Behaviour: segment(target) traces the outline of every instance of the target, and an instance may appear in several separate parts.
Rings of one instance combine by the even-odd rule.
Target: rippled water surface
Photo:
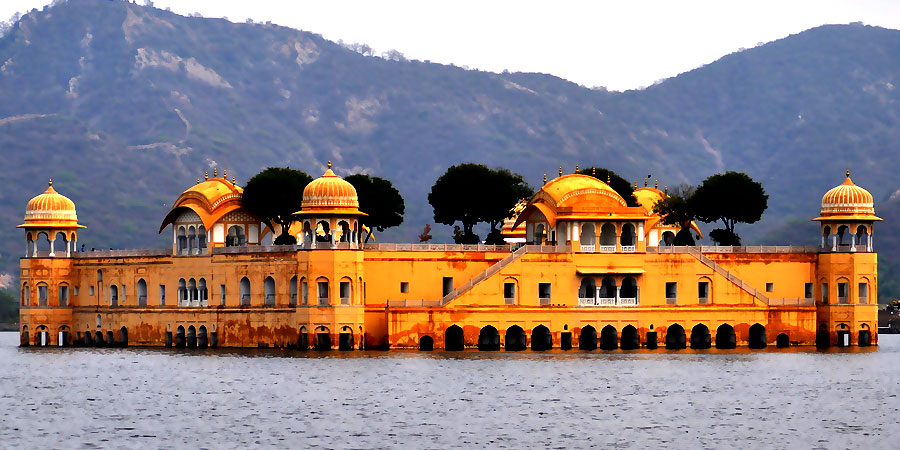
[[[878,349],[818,352],[813,350],[715,351],[560,352],[538,353],[299,352],[272,350],[222,351],[183,351],[164,349],[17,348],[17,333],[0,333],[0,441],[3,447],[54,448],[213,448],[280,447],[370,448],[381,447],[430,448],[608,448],[612,446],[630,448],[897,448],[900,437],[900,336],[883,335]]]

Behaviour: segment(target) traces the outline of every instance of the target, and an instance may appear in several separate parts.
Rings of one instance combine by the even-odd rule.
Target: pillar
[[[855,233],[851,233],[851,243],[850,250],[851,252],[855,252],[856,250],[856,235]]]
[[[56,236],[54,232],[53,237],[49,239],[49,256],[51,257],[55,257],[55,253],[54,249]]]

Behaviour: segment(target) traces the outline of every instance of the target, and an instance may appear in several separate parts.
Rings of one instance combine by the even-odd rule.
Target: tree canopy
[[[461,232],[454,234],[454,240],[458,243],[477,243],[480,239],[472,230],[477,223],[484,222],[490,226],[487,243],[502,243],[499,226],[520,199],[530,197],[533,191],[520,175],[503,168],[492,169],[482,164],[463,163],[451,167],[437,179],[427,199],[433,208],[435,222],[451,225],[458,221],[463,225]]]
[[[633,195],[633,185],[628,181],[611,170],[605,168],[589,167],[579,171],[580,174],[592,176],[606,183],[620,195],[626,202],[628,206],[639,206]]]
[[[673,242],[674,245],[696,245],[690,230],[690,226],[695,217],[692,208],[692,198],[694,191],[694,187],[687,185],[683,185],[675,190],[667,197],[662,199],[654,205],[653,211],[661,216],[663,224],[679,226],[679,232],[677,233]]]
[[[735,224],[739,222],[746,223],[753,223],[759,220],[766,209],[768,197],[761,183],[755,181],[746,174],[741,172],[729,171],[723,174],[715,174],[705,179],[695,192],[690,201],[692,210],[698,220],[708,223],[722,221],[724,228],[719,230],[714,230],[710,233],[710,237],[721,245],[740,245],[740,237],[734,232]]]
[[[399,225],[403,222],[405,207],[404,199],[390,181],[380,177],[361,174],[348,175],[344,180],[352,184],[356,190],[359,198],[360,210],[368,215],[360,220],[365,224],[380,231]]]
[[[312,181],[311,177],[303,171],[287,168],[270,167],[253,176],[245,185],[242,201],[244,206],[247,210],[261,219],[268,227],[274,231],[273,223],[281,226],[281,234],[275,239],[275,244],[280,245],[296,244],[296,239],[289,234],[289,228],[296,218],[293,214],[301,209],[304,188]]]

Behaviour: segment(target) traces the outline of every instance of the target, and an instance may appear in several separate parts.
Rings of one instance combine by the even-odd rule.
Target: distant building
[[[604,182],[583,174],[562,175],[545,183],[530,200],[517,206],[517,216],[503,225],[506,236],[517,243],[499,246],[473,245],[361,243],[362,213],[354,187],[329,170],[306,187],[298,224],[291,229],[300,243],[295,246],[262,245],[276,234],[241,206],[242,188],[216,174],[183,192],[159,228],[172,234],[171,249],[77,252],[78,221],[74,203],[50,187],[27,204],[24,225],[27,253],[21,260],[21,345],[125,345],[211,347],[278,347],[362,349],[389,348],[512,350],[562,348],[717,348],[805,345],[869,345],[877,343],[877,264],[872,242],[874,211],[872,196],[849,179],[824,195],[820,214],[821,244],[815,247],[672,247],[675,228],[663,224],[651,207],[667,194],[652,187],[636,189],[639,206],[633,207]]]

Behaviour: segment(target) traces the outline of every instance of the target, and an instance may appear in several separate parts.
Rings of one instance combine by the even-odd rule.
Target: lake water
[[[643,448],[900,448],[900,335],[881,335],[879,348],[818,351],[813,349],[704,351],[485,352],[300,352],[273,350],[189,350],[126,348],[17,348],[17,333],[0,333],[0,444],[5,448],[241,448],[253,447],[326,448]]]

